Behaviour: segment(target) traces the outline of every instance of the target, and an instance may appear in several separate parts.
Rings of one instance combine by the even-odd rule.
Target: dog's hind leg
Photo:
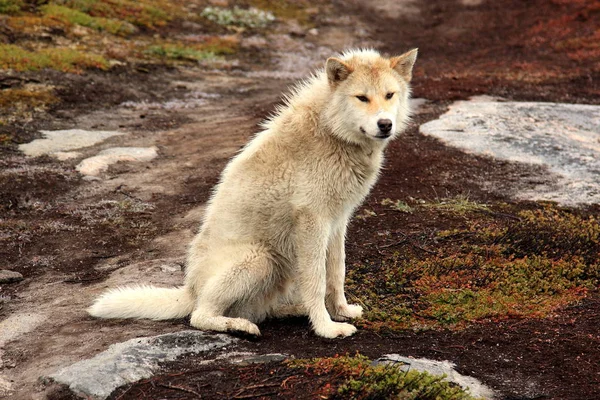
[[[252,248],[234,261],[229,260],[230,265],[223,268],[218,268],[218,272],[207,280],[200,291],[195,308],[191,315],[190,323],[194,327],[201,330],[208,330],[224,332],[244,332],[252,335],[259,336],[261,332],[254,322],[258,322],[263,319],[266,314],[266,310],[253,311],[268,297],[276,284],[277,277],[273,263],[265,252]],[[228,316],[230,310],[235,310],[235,316],[240,315],[247,316],[253,320]]]

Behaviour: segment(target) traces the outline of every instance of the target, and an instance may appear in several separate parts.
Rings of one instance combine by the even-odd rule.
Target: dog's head
[[[396,57],[385,58],[372,50],[360,50],[344,53],[340,58],[332,57],[327,60],[325,69],[332,94],[331,101],[327,108],[328,117],[334,134],[352,143],[363,143],[371,141],[384,142],[393,137],[404,129],[410,116],[408,100],[410,95],[410,83],[413,68],[417,55],[417,48]]]

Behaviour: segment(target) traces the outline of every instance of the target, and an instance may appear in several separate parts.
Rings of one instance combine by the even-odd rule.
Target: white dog
[[[344,292],[345,264],[344,243],[347,225],[354,211],[366,197],[377,178],[383,161],[383,152],[388,142],[404,129],[409,118],[409,84],[417,54],[415,49],[400,56],[387,58],[372,50],[348,51],[338,58],[328,58],[325,69],[299,85],[274,117],[266,122],[263,130],[226,167],[209,203],[201,230],[190,246],[184,287],[160,288],[144,286],[114,289],[102,295],[88,310],[91,315],[103,318],[147,318],[159,320],[184,317],[191,314],[191,325],[202,330],[225,331],[241,331],[254,335],[261,335],[256,324],[268,317],[307,314],[317,335],[328,338],[351,336],[357,329],[351,324],[338,322],[362,316],[362,307],[348,304]]]

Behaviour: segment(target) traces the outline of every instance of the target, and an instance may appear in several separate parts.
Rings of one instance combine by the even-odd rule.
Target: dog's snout
[[[379,128],[381,132],[385,133],[389,133],[392,129],[393,124],[391,120],[389,119],[381,119],[377,121],[378,128]]]

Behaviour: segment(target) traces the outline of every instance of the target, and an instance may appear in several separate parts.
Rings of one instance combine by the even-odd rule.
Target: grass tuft
[[[48,4],[39,8],[45,16],[58,20],[64,23],[88,27],[100,31],[105,31],[112,34],[125,36],[136,32],[136,28],[131,24],[125,21],[121,21],[113,19],[91,16],[83,12],[60,5]]]

